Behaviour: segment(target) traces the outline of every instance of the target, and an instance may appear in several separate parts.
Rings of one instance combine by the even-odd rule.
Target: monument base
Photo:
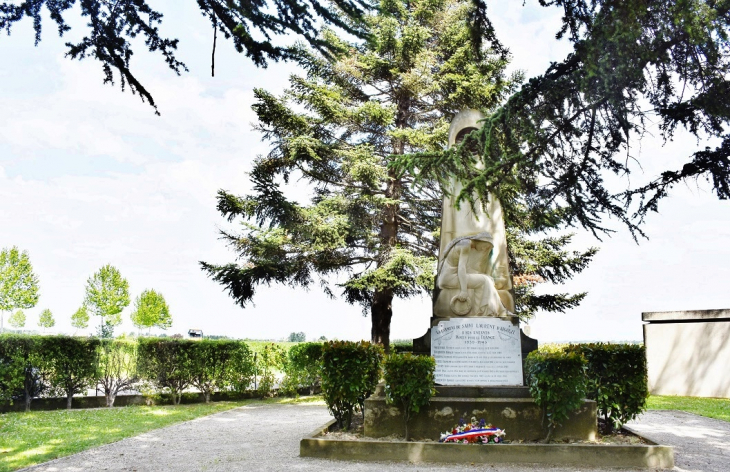
[[[409,433],[414,440],[438,440],[441,434],[450,430],[462,419],[468,422],[473,416],[506,431],[506,439],[512,441],[534,441],[544,439],[547,435],[547,421],[543,417],[542,409],[536,405],[530,395],[528,387],[483,387],[461,386],[436,386],[437,392],[428,406],[412,417],[409,423]],[[365,400],[364,436],[376,438],[404,434],[404,425],[402,409],[395,405],[385,404],[384,384],[380,384],[373,395]],[[557,427],[553,435],[553,440],[595,440],[597,431],[596,410],[596,402],[586,399],[582,405],[561,427]]]

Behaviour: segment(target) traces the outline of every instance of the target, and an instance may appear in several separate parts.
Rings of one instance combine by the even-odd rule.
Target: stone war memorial
[[[414,341],[414,353],[432,355],[436,362],[435,379],[437,392],[428,406],[411,419],[409,428],[414,439],[437,439],[440,433],[450,429],[460,421],[476,417],[505,430],[510,440],[540,440],[547,436],[547,424],[525,385],[523,362],[528,353],[537,348],[537,341],[525,335],[519,327],[519,320],[515,313],[514,297],[501,204],[495,197],[472,205],[465,203],[457,206],[455,200],[461,191],[461,184],[454,179],[443,203],[440,247],[431,321],[426,334]],[[381,384],[375,394],[365,401],[364,436],[377,438],[401,433],[403,425],[402,412],[395,406],[386,404],[384,390]],[[554,432],[554,439],[593,440],[596,436],[596,402],[585,400],[583,405],[573,416]],[[478,128],[484,116],[476,110],[464,110],[453,119],[449,132],[449,147],[457,144],[468,134]]]

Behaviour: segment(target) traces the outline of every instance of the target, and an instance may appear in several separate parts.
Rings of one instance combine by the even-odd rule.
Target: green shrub
[[[274,388],[277,380],[276,375],[283,369],[286,359],[286,351],[280,345],[273,343],[266,343],[259,347],[254,355],[255,367],[255,381],[257,388],[257,392],[263,397],[273,396],[274,392]]]
[[[384,373],[386,400],[388,404],[401,404],[404,417],[405,439],[410,440],[408,425],[413,413],[418,413],[421,408],[429,404],[431,397],[435,394],[434,381],[435,359],[429,356],[415,356],[409,353],[401,354],[396,353],[386,357],[384,364]]]
[[[29,411],[32,399],[41,396],[48,388],[42,368],[42,357],[40,348],[40,336],[14,335],[2,334],[0,338],[0,399],[11,402],[15,400],[23,399],[25,406],[25,411]]]
[[[100,339],[97,355],[98,360],[96,378],[98,385],[104,393],[107,407],[112,407],[118,393],[132,389],[138,381],[137,356],[137,342],[132,340],[119,338],[115,339]]]
[[[550,441],[555,428],[568,418],[570,414],[580,407],[586,395],[586,382],[585,371],[587,362],[583,356],[576,352],[548,352],[532,351],[526,359],[526,370],[530,392],[537,405],[542,407],[548,421],[548,434],[546,438],[546,443]]]
[[[322,354],[322,343],[308,342],[310,343],[302,343],[292,346],[287,353],[287,360],[284,366],[284,370],[285,376],[281,388],[282,391],[295,394],[300,387],[309,388],[310,394],[314,394],[314,388],[321,384],[321,366],[320,362]]]
[[[96,356],[99,343],[98,339],[66,336],[44,336],[40,338],[39,347],[42,354],[40,362],[50,385],[52,394],[66,397],[67,401],[66,407],[71,410],[73,394],[86,393],[88,387],[96,384]]]
[[[141,378],[151,382],[154,387],[161,391],[169,390],[172,395],[174,404],[179,404],[182,397],[182,392],[192,384],[191,359],[191,348],[196,341],[174,339],[170,338],[138,338],[138,366]]]
[[[234,361],[240,342],[229,340],[204,340],[192,343],[189,350],[190,360],[191,383],[205,396],[205,402],[209,404],[211,394],[217,391],[222,391],[227,389],[232,385],[234,377]]]
[[[587,361],[587,398],[597,401],[598,414],[603,417],[605,426],[608,433],[613,429],[618,429],[627,422],[635,418],[645,410],[648,396],[648,388],[646,358],[644,345],[628,344],[615,344],[594,343],[590,344],[579,344],[566,347],[566,352],[576,352],[582,354]]]
[[[232,361],[232,371],[231,386],[234,392],[244,392],[250,390],[255,378],[256,368],[254,354],[247,342],[239,341],[238,346],[235,352]]]
[[[390,353],[404,353],[413,351],[413,340],[396,340],[390,343]]]
[[[365,398],[372,394],[379,380],[380,372],[380,366],[383,356],[383,347],[365,341],[357,342],[338,341],[325,343],[322,347],[322,387],[324,398],[330,412],[337,421],[338,427],[346,429],[350,428],[353,412],[357,406],[362,410]]]

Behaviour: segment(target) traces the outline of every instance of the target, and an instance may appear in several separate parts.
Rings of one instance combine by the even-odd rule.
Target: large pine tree
[[[445,147],[449,122],[457,112],[468,107],[491,111],[511,92],[519,77],[505,77],[506,54],[492,49],[475,50],[467,20],[475,12],[469,2],[454,0],[384,0],[378,13],[364,18],[372,36],[365,42],[351,43],[328,30],[323,38],[336,53],[332,61],[301,46],[296,57],[307,75],[291,77],[291,88],[281,97],[256,89],[258,128],[273,145],[268,155],[257,159],[252,170],[253,194],[241,198],[221,190],[217,209],[230,221],[241,218],[245,227],[241,234],[222,233],[243,262],[220,265],[201,263],[205,271],[226,287],[241,307],[251,301],[257,285],[273,282],[305,287],[319,281],[327,295],[336,295],[329,278],[336,273],[347,273],[347,280],[338,287],[348,302],[360,304],[372,317],[371,339],[388,347],[393,300],[431,291],[433,285],[443,191],[434,180],[418,180],[414,172],[396,172],[390,165],[395,157],[417,152],[441,152]],[[310,204],[299,204],[288,196],[286,186],[294,180],[307,182],[312,192]],[[580,301],[565,294],[566,301],[553,309],[563,309]],[[567,257],[590,259],[590,255],[563,255]]]

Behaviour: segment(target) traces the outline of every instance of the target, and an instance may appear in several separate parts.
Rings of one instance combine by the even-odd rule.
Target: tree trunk
[[[376,290],[373,297],[373,303],[371,307],[372,328],[371,329],[371,342],[378,343],[383,345],[386,353],[389,353],[390,327],[392,316],[392,308],[393,294],[391,290]]]
[[[210,398],[211,394],[210,391],[205,391],[204,393],[205,401],[206,405],[208,403],[210,403]]]
[[[32,400],[32,398],[26,391],[25,398],[25,412],[30,412],[30,408]]]
[[[105,392],[106,406],[109,407],[113,407],[116,395],[114,393],[110,392],[106,393]]]
[[[72,409],[72,403],[73,393],[69,393],[68,395],[67,393],[67,402],[66,407],[68,410]]]

